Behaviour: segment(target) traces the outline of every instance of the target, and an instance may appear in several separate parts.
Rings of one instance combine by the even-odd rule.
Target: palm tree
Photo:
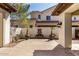
[[[28,4],[19,3],[17,4],[13,3],[13,7],[14,5],[17,9],[17,12],[16,13],[12,13],[17,16],[16,19],[19,18],[21,22],[21,26],[22,25],[26,28],[27,28],[26,34],[28,37],[28,33],[29,21],[28,17],[30,14],[29,9],[30,5]]]

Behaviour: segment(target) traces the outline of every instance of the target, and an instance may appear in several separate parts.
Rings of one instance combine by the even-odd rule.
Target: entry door
[[[75,38],[78,39],[79,39],[79,30],[75,30]]]
[[[4,46],[3,45],[3,17],[1,12],[0,14],[0,47]]]

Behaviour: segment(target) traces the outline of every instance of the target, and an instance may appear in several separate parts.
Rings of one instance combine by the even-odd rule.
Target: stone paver
[[[35,50],[51,50],[55,48],[58,44],[57,42],[53,40],[48,42],[46,41],[49,39],[29,39],[24,41],[23,41],[16,45],[17,46],[11,47],[6,47],[0,48],[0,55],[1,55],[5,56],[3,55],[10,56],[33,56],[34,49]]]
[[[5,56],[33,56],[33,52],[34,53],[36,53],[34,55],[39,55],[40,56],[40,55],[44,56],[42,55],[47,56],[52,56],[53,55],[54,56],[59,55],[63,56],[63,55],[67,56],[68,54],[68,56],[75,55],[79,55],[79,46],[78,48],[79,44],[78,45],[79,41],[73,41],[72,44],[72,51],[66,50],[61,46],[55,47],[58,45],[60,45],[54,40],[48,41],[48,39],[27,39],[29,40],[25,40],[12,47],[6,47],[0,48],[0,55]],[[53,51],[53,49],[54,49],[54,50]],[[74,50],[75,49],[77,50]],[[64,51],[64,52],[63,53],[63,51]],[[38,53],[39,51],[39,54]],[[61,54],[60,55],[60,53],[61,53]]]
[[[79,50],[79,40],[72,40],[72,50]]]
[[[52,50],[35,50],[33,55],[36,56],[74,56],[74,54],[70,52],[72,51],[69,49],[65,49],[63,46],[59,45],[57,46]]]
[[[79,56],[79,40],[72,40],[72,47],[70,51],[70,49],[66,49],[60,45],[56,46],[53,50],[35,50],[34,52],[34,56],[75,56],[73,55],[78,56]]]

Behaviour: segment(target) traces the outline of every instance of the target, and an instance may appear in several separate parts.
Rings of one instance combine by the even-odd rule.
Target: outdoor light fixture
[[[57,25],[59,28],[62,24],[62,22],[60,20]]]
[[[33,25],[30,25],[30,28],[33,28]]]

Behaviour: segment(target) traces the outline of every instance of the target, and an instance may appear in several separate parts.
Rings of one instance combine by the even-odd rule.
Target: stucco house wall
[[[79,21],[79,15],[73,15],[72,20],[75,21]],[[75,16],[76,19],[74,19]]]
[[[31,14],[31,18],[35,18],[39,21],[47,21],[46,16],[50,16],[51,18],[51,20],[49,21],[59,20],[59,17],[57,16],[51,16],[53,9],[54,11],[55,6],[52,7],[47,9],[40,12],[38,11],[33,11]],[[41,17],[41,19],[38,19],[38,15],[42,16]]]
[[[48,37],[51,33],[51,27],[37,27],[33,25],[37,22],[36,21],[54,21],[59,20],[59,17],[57,16],[51,16],[52,11],[54,10],[55,6],[54,6],[52,7],[51,7],[45,10],[41,11],[33,11],[31,14],[31,18],[35,18],[37,20],[30,20],[30,25],[31,23],[34,27],[29,30],[29,33],[30,35],[35,36],[37,33],[38,28],[41,28],[42,30],[43,35],[46,37]],[[56,27],[57,28],[53,28],[52,32],[53,30],[53,33],[55,33],[57,38],[58,38],[59,33],[58,32],[58,28]],[[46,16],[50,16],[51,18],[51,20],[47,20],[46,17]],[[48,24],[44,23],[41,23],[40,25],[46,25],[44,24],[48,25],[46,24],[51,25],[51,22],[50,24],[46,23]],[[41,19],[38,19],[38,15],[42,16],[41,17]],[[39,22],[38,24],[39,26]],[[53,23],[53,25],[54,25],[54,24]],[[30,34],[30,33],[31,33],[32,34]]]
[[[10,43],[10,16],[9,12],[5,11],[4,9],[0,8],[0,12],[2,12],[3,17],[2,21],[3,19],[3,46],[9,43]]]
[[[37,11],[32,11],[31,14],[31,18],[35,18],[38,19],[38,15],[43,14],[41,12]]]
[[[62,22],[65,22],[63,20],[66,17],[64,16],[65,14],[62,13],[60,16],[51,16],[52,12],[56,7],[54,6],[54,7],[50,8],[43,11],[42,12],[37,11],[36,12],[35,11],[31,15],[32,18],[36,18],[38,21],[48,21],[46,20],[46,16],[51,16],[51,20],[50,21],[54,21],[55,20],[55,21],[58,20]],[[64,33],[61,34],[59,34],[59,32],[61,32],[62,31],[61,28],[65,30],[65,28],[62,25],[61,28],[58,28],[56,27],[56,28],[54,28],[53,32],[57,35],[58,38],[61,36],[62,37],[62,35],[64,35]],[[75,38],[75,30],[76,28],[72,27],[72,38]],[[78,21],[79,20],[79,15],[74,15],[72,16],[72,20],[74,20],[74,17],[76,17],[76,19]],[[78,25],[79,22],[74,22],[72,23],[73,25]],[[41,16],[41,19],[38,19],[38,15],[40,15]],[[63,23],[63,25],[66,25]],[[60,35],[59,37],[58,34]],[[66,12],[65,10],[64,12]],[[50,30],[48,30],[50,32]],[[62,42],[62,43],[64,43]],[[76,4],[75,4],[76,5]],[[71,12],[71,11],[70,11]],[[44,31],[45,32],[45,31]],[[58,32],[58,33],[57,32]],[[63,38],[64,39],[64,38]]]
[[[10,38],[10,14],[6,12],[6,15],[4,19],[3,20],[3,25],[4,23],[3,28],[3,34],[4,32],[3,37],[3,45],[9,44],[11,39]]]
[[[72,30],[72,38],[75,38],[75,29],[77,28],[73,27]]]
[[[45,38],[49,38],[49,36],[51,33],[51,28],[49,27],[42,27],[38,28],[36,27],[32,27],[34,28],[30,28],[29,31],[29,36],[31,37],[35,37],[36,33],[37,35],[38,29],[41,29],[42,30],[42,34],[43,34]],[[58,30],[56,29],[57,30],[52,30],[52,32],[56,34],[56,38],[58,38]]]

